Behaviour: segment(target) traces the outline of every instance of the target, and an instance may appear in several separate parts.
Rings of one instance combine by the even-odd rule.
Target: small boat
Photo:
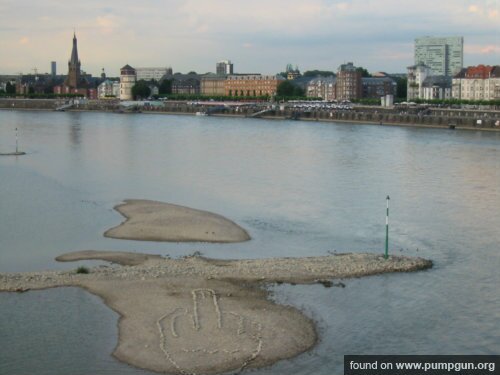
[[[205,112],[196,112],[196,116],[206,116],[209,115]]]

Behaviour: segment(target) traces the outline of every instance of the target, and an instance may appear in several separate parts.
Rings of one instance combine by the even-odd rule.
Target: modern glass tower
[[[463,37],[422,37],[415,39],[415,49],[414,53],[415,59],[415,65],[422,63],[430,67],[433,75],[438,75],[453,76],[458,73],[463,67]]]

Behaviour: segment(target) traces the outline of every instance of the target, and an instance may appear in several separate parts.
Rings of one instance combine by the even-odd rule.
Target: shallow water
[[[385,236],[385,196],[391,196],[390,252],[427,257],[436,262],[432,270],[411,274],[394,274],[344,281],[346,288],[283,285],[270,287],[276,300],[296,306],[318,322],[320,343],[310,352],[253,373],[325,374],[342,373],[343,354],[498,354],[500,350],[500,254],[500,133],[282,121],[180,116],[0,111],[0,153],[15,150],[14,128],[19,128],[19,148],[28,155],[0,157],[0,272],[74,268],[80,263],[56,263],[54,257],[64,252],[89,249],[134,251],[181,256],[197,251],[213,258],[242,258],[321,255],[336,251],[383,251]],[[77,289],[64,288],[18,295],[0,293],[0,346],[12,348],[0,353],[0,374],[51,373],[82,373],[147,373],[117,362],[110,355],[116,341],[116,316],[97,298]],[[146,243],[103,238],[102,232],[124,220],[112,207],[128,197],[165,201],[220,213],[246,228],[253,240],[239,244],[198,244]],[[48,335],[56,353],[66,353],[58,363],[42,344]],[[75,337],[62,333],[58,321],[75,331]],[[32,324],[42,313],[47,324]],[[21,325],[30,327],[29,332],[16,328]],[[80,354],[78,341],[86,342]],[[76,319],[71,309],[82,311]],[[99,335],[88,338],[89,330]]]

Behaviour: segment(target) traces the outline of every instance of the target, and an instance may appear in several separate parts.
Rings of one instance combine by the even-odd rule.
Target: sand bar
[[[379,254],[343,254],[320,257],[243,260],[218,260],[199,257],[188,257],[181,259],[169,259],[135,253],[122,253],[85,251],[61,256],[65,260],[100,259],[133,266],[110,265],[91,268],[89,274],[78,274],[74,271],[57,271],[26,273],[0,273],[0,291],[23,291],[61,286],[78,286],[102,297],[106,304],[120,314],[118,344],[113,354],[120,360],[138,367],[160,372],[176,374],[213,374],[269,365],[279,360],[295,356],[313,347],[317,340],[314,323],[294,308],[278,305],[268,300],[266,291],[259,287],[263,283],[281,282],[312,283],[327,279],[355,277],[390,272],[414,271],[432,267],[432,262],[419,258],[391,256],[386,260]]]
[[[110,229],[103,234],[107,237],[134,240],[181,242],[242,242],[250,239],[248,233],[234,222],[218,214],[167,203],[145,200],[126,200],[114,208],[126,217],[126,221],[117,227]]]

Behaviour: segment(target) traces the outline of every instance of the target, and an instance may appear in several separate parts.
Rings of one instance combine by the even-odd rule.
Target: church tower
[[[78,60],[77,41],[76,34],[74,34],[72,51],[70,60],[68,63],[68,75],[64,84],[72,88],[77,88],[80,82],[80,74],[81,76],[80,67],[81,64],[79,58]]]

